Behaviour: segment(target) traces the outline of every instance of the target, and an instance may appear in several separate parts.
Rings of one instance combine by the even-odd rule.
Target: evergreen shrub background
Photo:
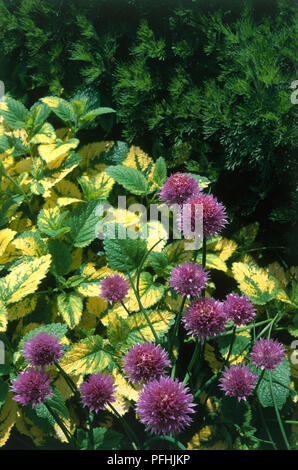
[[[297,48],[297,35],[295,31],[297,8],[292,0],[170,0],[3,0],[0,4],[0,77],[10,95],[30,105],[42,96],[57,95],[68,99],[79,91],[86,93],[103,106],[110,106],[117,110],[117,115],[98,119],[97,125],[79,136],[81,141],[111,139],[120,139],[140,146],[155,159],[162,155],[170,168],[198,172],[214,182],[215,191],[228,208],[233,230],[245,223],[257,221],[261,222],[260,243],[269,246],[284,246],[282,254],[288,259],[294,246],[297,221],[295,175],[295,142],[298,128],[294,125],[298,107],[292,104],[290,84],[297,78],[295,55]],[[266,255],[276,258],[276,253],[266,251]]]

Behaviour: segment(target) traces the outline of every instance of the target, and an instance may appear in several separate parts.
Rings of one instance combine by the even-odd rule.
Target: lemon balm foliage
[[[259,226],[255,223],[246,226],[229,238],[224,235],[230,216],[229,210],[213,196],[213,185],[207,177],[196,173],[179,173],[179,194],[187,194],[188,198],[180,198],[178,207],[211,197],[214,205],[203,204],[203,223],[208,226],[201,248],[193,250],[189,239],[175,239],[160,220],[143,220],[137,202],[149,210],[151,202],[164,206],[164,189],[177,182],[162,156],[155,160],[139,147],[119,140],[84,142],[87,121],[91,124],[102,114],[115,114],[112,108],[98,107],[86,95],[68,100],[46,95],[29,108],[9,96],[0,104],[0,339],[5,346],[5,364],[0,366],[0,446],[6,448],[16,445],[42,449],[152,449],[164,446],[176,449],[292,449],[295,444],[295,388],[297,372],[290,345],[298,331],[294,315],[297,304],[297,268],[293,266],[286,270],[277,262],[260,266],[253,254],[259,252],[255,240]],[[118,206],[118,195],[127,196],[127,206]],[[227,288],[222,296],[218,275]],[[115,228],[114,238],[107,237],[111,226]],[[191,192],[185,192],[191,180]]]

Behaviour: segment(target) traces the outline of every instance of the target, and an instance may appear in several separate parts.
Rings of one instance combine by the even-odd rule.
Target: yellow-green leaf
[[[6,277],[0,279],[0,297],[7,305],[19,301],[36,290],[40,282],[46,275],[51,263],[51,255],[46,255],[36,259],[26,261],[14,267]]]
[[[144,174],[149,184],[149,189],[152,191],[159,186],[154,182],[153,177],[154,172],[155,164],[151,157],[150,157],[142,150],[139,147],[133,146],[130,149],[128,154],[126,158],[122,163],[122,165],[130,167],[140,171]]]
[[[0,332],[2,332],[6,331],[7,325],[7,316],[8,318],[7,310],[3,302],[0,299]]]
[[[72,347],[72,349],[65,354],[60,364],[66,373],[74,375],[97,373],[104,370],[113,364],[113,356],[104,349],[103,341],[101,337],[97,335],[84,339]]]
[[[108,336],[111,344],[121,346],[134,344],[138,343],[156,341],[150,327],[143,313],[142,312],[138,312],[125,319],[117,316],[113,315],[108,325]],[[165,335],[173,323],[174,322],[175,314],[171,312],[159,311],[147,311],[148,316],[153,327],[159,339]]]
[[[206,268],[219,270],[225,272],[228,270],[226,263],[218,256],[212,253],[207,253],[206,260]],[[202,264],[202,253],[199,253],[197,257],[197,261]]]
[[[16,234],[16,232],[8,228],[5,229],[1,230],[0,231],[0,256],[2,256],[10,242],[12,241]]]
[[[31,231],[25,231],[13,241],[13,244],[16,248],[21,256],[26,256],[39,257],[47,253],[47,249],[46,245],[39,234],[35,232]]]
[[[69,139],[66,143],[58,141],[52,144],[43,144],[39,145],[38,149],[39,153],[42,158],[47,164],[55,160],[64,155],[66,156],[70,150],[75,149],[79,143],[79,139]]]
[[[17,411],[18,407],[17,402],[13,400],[13,394],[11,391],[7,396],[5,403],[1,409],[0,416],[0,447],[4,446],[8,439],[10,435],[12,429],[16,421],[17,415]]]
[[[56,139],[56,135],[55,131],[53,127],[50,123],[46,122],[42,126],[38,133],[34,135],[34,136],[30,141],[31,144],[52,144]]]
[[[27,297],[26,298],[14,304],[8,308],[8,320],[11,321],[17,320],[22,318],[28,315],[34,311],[37,304],[37,297],[38,296],[35,295]]]
[[[145,309],[149,308],[156,304],[163,297],[164,291],[164,286],[160,284],[153,283],[153,279],[151,274],[147,272],[143,272],[140,277],[139,288],[139,292],[142,304]],[[134,293],[133,289],[131,288],[128,294],[128,301],[126,305],[129,311],[140,311],[139,305]]]
[[[68,294],[69,293],[61,293],[57,299],[57,303],[58,311],[67,324],[70,329],[74,328],[75,326],[79,324],[81,319],[83,308],[83,303],[81,297],[78,296],[72,293]]]
[[[91,177],[86,175],[80,177],[78,180],[86,197],[88,200],[97,199],[107,199],[112,189],[114,184],[114,180],[107,175],[104,171],[103,171]]]
[[[231,257],[231,256],[237,248],[237,243],[234,241],[226,238],[220,237],[219,236],[216,240],[212,240],[212,242],[208,244],[208,251],[210,250],[215,253],[218,257],[224,261],[225,261]]]
[[[274,279],[265,269],[261,268],[255,264],[249,264],[238,262],[240,263],[233,263],[232,270],[235,278],[239,285],[240,290],[249,297],[252,302],[258,305],[263,305],[276,297],[279,290],[277,283]]]
[[[99,269],[101,270],[96,270],[92,263],[88,263],[82,267],[81,274],[81,281],[76,290],[82,295],[86,297],[98,297],[100,290],[100,283],[101,279],[115,272],[106,267]]]

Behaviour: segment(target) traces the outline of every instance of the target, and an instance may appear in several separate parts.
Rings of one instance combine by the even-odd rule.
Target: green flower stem
[[[174,364],[172,370],[172,378],[175,378],[177,362],[179,354],[179,349],[175,361],[174,360],[173,348],[175,337],[178,337],[179,326],[180,326],[182,314],[187,298],[188,297],[184,296],[182,301],[181,306],[175,321],[172,337],[171,336],[169,347],[171,354],[172,361],[174,361]],[[196,262],[199,250],[195,250],[193,258],[193,262]]]
[[[199,397],[200,394],[207,388],[217,379],[221,372],[222,371],[220,371],[215,374],[207,381],[205,383],[195,394],[194,397],[195,399]]]
[[[275,443],[272,438],[270,431],[268,427],[263,413],[262,408],[259,402],[258,401],[258,406],[260,415],[261,417],[262,423],[263,425],[269,440],[274,449],[277,450],[276,444]]]
[[[187,384],[190,378],[190,376],[192,369],[194,365],[198,359],[201,350],[200,343],[201,342],[197,342],[191,360],[187,369],[187,372],[184,378],[183,383],[183,384]],[[203,346],[202,347],[203,349]]]
[[[186,450],[186,448],[181,442],[170,436],[154,436],[152,437],[146,441],[145,445],[149,445],[148,444],[157,440],[162,440],[167,441],[173,444],[176,444],[179,449],[182,450]]]
[[[236,327],[235,325],[233,328],[231,341],[228,354],[227,358],[225,362],[227,364],[229,363],[229,359],[232,352],[233,347],[235,339]]]
[[[207,248],[206,237],[203,237],[203,243],[202,260],[202,266],[205,271],[206,266]],[[202,292],[202,296],[204,299],[205,295],[205,290],[207,289],[203,289]]]
[[[260,322],[245,326],[246,327],[241,327],[236,330],[239,332],[244,331],[246,330],[255,328],[255,327],[270,323],[271,321],[272,323],[272,319],[269,319],[261,321]],[[233,334],[233,328],[231,329],[218,335],[217,335],[216,339],[217,338]],[[269,325],[268,326],[269,328]]]
[[[51,408],[46,401],[44,403],[47,409],[51,415],[57,423],[60,428],[65,436],[69,444],[73,444],[73,439],[69,432],[65,426],[63,422],[60,418]]]
[[[173,353],[172,348],[173,348],[174,340],[178,333],[179,327],[181,320],[182,313],[184,308],[187,297],[185,295],[182,300],[180,309],[176,317],[174,326],[173,330],[173,334],[171,336],[170,343],[169,347],[170,346],[171,353]]]
[[[214,381],[222,372],[226,364],[226,361],[224,365],[224,366],[206,382],[202,388],[196,392],[195,397],[196,398],[207,388],[211,385],[212,385]],[[262,336],[265,331],[269,328],[271,324],[273,325],[277,319],[279,315],[278,313],[273,319],[269,319],[265,321],[255,324],[255,326],[266,323],[268,323],[264,329],[259,334],[256,339],[257,340]],[[238,356],[241,356],[246,349],[247,349],[247,344],[244,349],[240,352]],[[229,332],[223,333],[224,334],[218,336],[222,336],[226,334],[233,334],[234,329]],[[238,331],[242,330],[242,328],[239,328]],[[207,394],[206,399],[206,401],[209,395]],[[247,329],[249,327],[247,327],[243,329]],[[252,327],[251,324],[250,327]]]
[[[258,379],[258,381],[254,391],[255,391],[256,394],[258,389],[258,388],[264,376],[265,370],[266,369],[263,369]]]
[[[136,289],[139,296],[139,287],[141,271],[144,264],[149,255],[153,250],[163,239],[160,239],[147,251],[143,257],[137,270],[137,274]]]
[[[137,436],[136,435],[133,430],[122,417],[110,402],[107,406],[108,406],[117,417],[121,423],[128,437],[131,441],[134,450],[138,450],[140,447]]]
[[[133,281],[129,272],[127,274],[128,276],[135,295],[140,308],[140,309],[144,315],[149,326],[151,330],[157,344],[159,343],[159,341],[158,337],[150,320],[142,304],[138,293],[134,285]]]
[[[283,425],[278,408],[275,395],[273,391],[272,378],[271,371],[267,371],[269,372],[269,382],[271,395],[273,402],[276,415],[277,419],[280,429],[282,435],[286,446],[287,448],[287,450],[291,450],[291,448],[288,441]]]
[[[59,371],[62,375],[69,387],[73,392],[75,395],[79,396],[79,392],[76,386],[76,385],[69,376],[61,367],[56,361],[55,364],[55,365]]]
[[[128,315],[130,315],[131,314],[125,305],[123,301],[120,301],[121,304],[123,308],[124,308]]]

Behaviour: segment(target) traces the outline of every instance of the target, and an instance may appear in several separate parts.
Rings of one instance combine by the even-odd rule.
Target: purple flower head
[[[201,190],[199,186],[197,181],[193,178],[186,174],[180,173],[176,173],[167,179],[161,189],[159,196],[160,200],[164,202],[169,205],[174,204],[183,204],[187,199],[200,193]]]
[[[176,267],[171,273],[170,282],[170,286],[174,288],[178,294],[189,297],[192,296],[199,296],[201,290],[205,288],[208,281],[208,275],[203,269],[200,265],[186,262],[185,263]]]
[[[227,316],[227,320],[233,320],[234,324],[238,326],[249,323],[254,318],[255,314],[255,310],[253,305],[249,299],[246,295],[239,296],[238,294],[229,294],[226,299],[224,303],[224,310]]]
[[[134,383],[143,382],[147,382],[150,380],[157,379],[165,374],[165,368],[170,366],[170,362],[167,353],[162,349],[160,345],[155,345],[151,343],[144,343],[142,344],[138,344],[131,348],[124,358],[124,365],[123,369],[130,382]]]
[[[180,382],[169,377],[162,377],[158,380],[154,380],[146,385],[141,393],[137,403],[136,410],[141,422],[146,425],[148,430],[155,434],[162,434],[166,435],[171,433],[175,434],[181,431],[191,423],[192,419],[189,415],[195,412],[193,408],[196,405],[192,403],[193,397],[189,392],[189,389]]]
[[[237,397],[239,402],[241,399],[246,400],[247,396],[252,394],[255,386],[258,375],[254,375],[246,365],[236,364],[238,365],[232,365],[228,368],[225,369],[220,380],[220,388],[225,391],[225,395]]]
[[[266,339],[260,338],[255,344],[252,349],[251,354],[251,362],[262,369],[268,370],[272,370],[276,368],[283,360],[285,356],[285,351],[282,345],[278,341],[271,339]]]
[[[215,336],[223,332],[225,328],[226,316],[223,310],[222,303],[211,298],[201,298],[197,300],[187,308],[182,320],[188,334],[198,338],[200,340]]]
[[[196,205],[202,205],[203,215],[203,235],[206,239],[212,237],[220,232],[225,226],[228,222],[227,221],[226,208],[220,203],[217,200],[214,196],[202,193],[199,194],[190,198],[186,200],[185,204],[190,204],[191,208],[190,209],[191,218],[190,225],[192,232],[194,232],[196,228],[196,211],[195,209]],[[183,218],[183,212],[182,210],[180,224],[181,229],[185,228],[184,227]]]
[[[32,402],[32,408],[36,407],[38,403],[43,403],[47,397],[51,397],[52,393],[50,384],[51,382],[49,374],[43,373],[45,371],[31,368],[20,373],[18,377],[14,379],[11,388],[12,391],[16,394],[13,399],[18,402],[22,405],[25,406]]]
[[[107,301],[111,303],[115,302],[124,301],[128,293],[129,289],[129,284],[125,278],[118,274],[110,275],[103,279],[101,283],[101,291],[99,296],[103,298]]]
[[[116,386],[111,376],[104,376],[99,373],[97,374],[93,374],[81,385],[79,390],[82,396],[82,402],[84,406],[89,407],[90,411],[94,411],[97,412],[105,409],[105,405],[111,402],[115,401],[115,397],[113,396]]]
[[[63,346],[60,341],[58,337],[54,334],[49,334],[45,332],[41,332],[28,340],[27,342],[24,342],[22,351],[24,356],[28,361],[30,365],[37,367],[39,366],[44,367],[48,366],[54,363],[59,361],[62,357],[64,353]]]

